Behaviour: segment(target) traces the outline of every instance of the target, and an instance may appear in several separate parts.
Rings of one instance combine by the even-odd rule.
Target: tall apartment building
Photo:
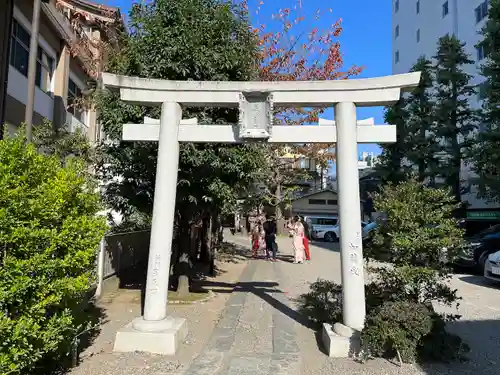
[[[70,130],[79,128],[88,135],[89,141],[98,141],[100,133],[95,110],[77,104],[85,91],[96,86],[101,74],[106,50],[116,43],[116,31],[124,26],[119,9],[90,2],[86,0],[48,0],[42,3],[38,42],[34,115],[33,121],[35,125],[46,119],[51,121],[57,126],[67,125]],[[32,24],[33,0],[14,0],[13,18],[10,33],[10,48],[8,59],[7,95],[5,100],[6,110],[5,122],[11,131],[15,130],[24,120],[28,91],[28,65]]]
[[[393,74],[407,73],[422,54],[431,59],[436,53],[438,39],[447,34],[454,35],[465,44],[466,51],[475,63],[465,67],[465,71],[472,76],[471,84],[478,87],[478,93],[469,101],[473,108],[481,108],[481,84],[484,80],[479,73],[479,68],[485,57],[484,49],[475,47],[481,37],[479,33],[486,21],[488,9],[488,0],[393,0],[392,13],[392,70]],[[468,215],[473,216],[481,210],[498,210],[495,205],[477,198],[477,189],[471,182],[472,173],[467,165],[463,165],[461,174],[463,182],[463,192],[462,199],[470,204]],[[500,211],[495,215],[500,216]]]
[[[484,50],[475,47],[480,38],[479,32],[484,25],[487,16],[488,0],[393,0],[392,28],[393,32],[393,49],[392,68],[393,74],[404,73],[409,71],[420,55],[424,55],[429,58],[435,55],[439,38],[447,34],[453,34],[460,40],[466,43],[466,51],[476,63],[466,67],[466,71],[473,76],[472,84],[481,85],[482,78],[478,73],[479,66],[485,56]],[[474,107],[479,107],[480,99],[479,95],[471,103]]]

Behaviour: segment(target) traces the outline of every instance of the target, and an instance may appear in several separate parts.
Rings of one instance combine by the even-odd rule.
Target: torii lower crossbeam
[[[324,126],[304,125],[299,126],[273,126],[271,137],[264,142],[271,143],[337,143],[337,130],[336,126],[328,125]],[[247,141],[239,137],[238,127],[234,125],[187,125],[182,123],[179,127],[178,138],[178,142],[209,143],[243,143]],[[357,143],[388,143],[396,141],[396,127],[392,125],[377,125],[371,126],[361,125],[357,125]],[[123,134],[122,139],[126,141],[158,141],[160,132],[160,124],[144,123],[146,124],[127,124],[123,125]]]

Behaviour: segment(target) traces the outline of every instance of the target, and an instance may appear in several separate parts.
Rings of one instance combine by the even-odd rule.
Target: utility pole
[[[41,0],[33,0],[33,15],[32,30],[31,34],[29,55],[28,76],[28,92],[25,115],[26,131],[27,142],[31,143],[32,139],[33,119],[34,112],[35,92],[36,67],[37,63],[39,29],[41,6]]]
[[[14,0],[2,0],[0,3],[0,25],[3,25],[0,29],[0,104],[0,139],[3,138],[5,118],[5,111],[7,92],[8,84],[7,86],[8,78],[11,33],[14,4]]]

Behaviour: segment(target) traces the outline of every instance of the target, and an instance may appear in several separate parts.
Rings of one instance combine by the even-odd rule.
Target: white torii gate
[[[348,356],[354,335],[363,328],[365,316],[365,304],[359,184],[357,143],[387,143],[396,141],[396,127],[391,125],[366,126],[356,121],[356,106],[385,106],[398,102],[402,90],[417,86],[420,79],[420,72],[374,78],[332,81],[265,82],[173,81],[103,74],[103,84],[110,89],[119,89],[122,100],[140,105],[161,106],[161,116],[159,120],[144,118],[144,124],[123,124],[123,141],[158,141],[158,155],[144,312],[143,316],[136,319],[117,333],[114,351],[141,351],[173,355],[188,332],[185,319],[171,318],[167,313],[169,273],[173,230],[180,142],[211,143],[242,143],[248,141],[257,141],[273,143],[336,143],[338,191],[340,224],[341,267],[343,291],[343,324],[337,323],[333,328],[325,325],[323,335],[331,356]],[[322,121],[321,126],[273,126],[273,107],[326,107],[334,105],[335,121]],[[239,108],[239,125],[198,125],[196,119],[182,120],[182,107],[228,107]]]

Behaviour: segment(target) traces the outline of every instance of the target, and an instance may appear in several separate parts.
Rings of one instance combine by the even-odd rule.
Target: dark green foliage
[[[475,88],[469,84],[472,76],[465,72],[466,66],[474,63],[464,49],[465,44],[461,42],[454,36],[447,35],[439,39],[437,53],[434,57],[436,61],[435,69],[436,87],[436,96],[433,114],[434,122],[434,134],[440,140],[442,156],[440,162],[439,175],[444,178],[446,186],[450,188],[453,196],[457,202],[461,201],[461,189],[460,174],[461,166],[472,144],[472,133],[477,129],[478,123],[477,112],[470,107],[469,101],[476,93]]]
[[[451,188],[454,199],[460,203],[461,197],[460,171],[462,163],[466,162],[473,143],[472,135],[478,124],[478,113],[470,107],[469,102],[476,91],[469,83],[471,76],[465,72],[465,68],[473,62],[466,53],[463,44],[453,36],[447,35],[439,39],[434,65],[424,56],[420,57],[412,68],[412,71],[421,71],[421,81],[418,87],[403,97],[399,103],[386,109],[386,121],[397,126],[397,140],[395,144],[384,145],[380,164],[377,168],[384,181],[397,183],[413,177],[432,186],[444,185]]]
[[[415,168],[417,177],[420,182],[425,182],[427,178],[434,179],[434,175],[439,163],[435,154],[441,150],[432,128],[434,119],[433,116],[434,100],[432,93],[434,82],[434,72],[432,68],[432,63],[425,56],[421,56],[412,68],[412,72],[421,71],[421,78],[419,86],[408,95],[406,108],[407,114],[406,124],[408,133],[405,140],[409,151],[404,155]]]
[[[427,336],[423,338],[421,346],[419,349],[419,355],[422,360],[431,361],[449,362],[458,360],[463,361],[467,361],[467,354],[470,350],[470,347],[463,341],[461,337],[455,334],[447,332],[445,325],[446,321],[443,317],[437,314],[432,314],[432,330]]]
[[[432,115],[433,103],[432,91],[434,80],[434,75],[431,63],[425,56],[421,56],[410,71],[421,71],[421,80],[417,88],[401,99],[396,105],[386,108],[384,121],[397,126],[397,141],[392,144],[383,145],[383,151],[381,157],[381,162],[376,166],[384,182],[398,183],[407,179],[415,172],[419,180],[423,181],[432,176],[437,164],[435,153],[439,151],[437,142],[432,131],[433,119]]]
[[[115,73],[173,80],[249,80],[257,75],[257,45],[244,11],[239,5],[211,0],[191,0],[185,1],[160,0],[146,4],[135,4],[130,15],[130,36],[124,38],[122,51],[109,62],[107,70]],[[141,123],[144,116],[159,117],[159,109],[134,106],[121,102],[115,94],[100,92],[96,96],[101,121],[105,132],[112,141],[102,146],[103,156],[100,171],[104,180],[108,181],[105,199],[112,207],[124,214],[126,221],[145,221],[151,215],[156,164],[157,144],[145,142],[121,142],[121,125],[125,123]],[[179,171],[178,203],[192,212],[217,207],[218,211],[227,212],[234,208],[241,192],[250,186],[263,163],[262,149],[254,145],[243,146],[183,144],[181,148]],[[184,110],[183,118],[196,116],[201,123],[219,123],[236,122],[236,110],[218,109]],[[124,176],[118,181],[115,176]]]
[[[486,59],[481,66],[481,73],[485,80],[479,87],[479,92],[484,99],[481,117],[482,127],[477,136],[476,144],[471,151],[470,156],[472,163],[472,168],[478,176],[477,182],[479,187],[481,196],[489,200],[496,201],[500,200],[500,0],[491,0],[489,3],[488,18],[481,32],[482,38],[478,46],[483,48],[487,53]]]
[[[322,279],[318,279],[317,281],[311,284],[309,292],[299,296],[297,300],[300,310],[303,315],[308,317],[313,321],[320,324],[326,322],[331,323],[340,321],[342,317],[342,286],[330,281]]]
[[[417,361],[418,347],[421,340],[431,332],[432,327],[431,308],[424,304],[407,301],[400,301],[396,302],[385,302],[378,308],[372,311],[367,315],[366,322],[366,327],[361,334],[362,349],[368,352],[372,355],[378,357],[395,357],[399,355],[402,361],[407,363],[411,363]]]
[[[397,126],[396,142],[382,145],[382,152],[379,158],[379,162],[376,167],[377,172],[383,181],[397,183],[406,179],[409,170],[405,164],[405,156],[408,151],[408,147],[404,140],[408,137],[407,121],[406,100],[402,97],[399,102],[393,106],[386,108],[384,115],[384,122],[390,124]]]

